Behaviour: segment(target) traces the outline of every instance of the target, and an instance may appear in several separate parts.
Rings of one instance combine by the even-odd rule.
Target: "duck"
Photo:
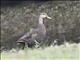
[[[42,13],[39,15],[38,24],[36,28],[31,28],[29,32],[26,33],[21,37],[17,40],[17,46],[18,44],[19,48],[24,49],[26,43],[28,46],[28,47],[32,47],[31,48],[36,44],[40,44],[40,45],[44,44],[44,42],[46,39],[46,32],[47,34],[46,30],[46,26],[44,24],[44,19],[46,18],[50,20],[53,18],[49,17],[47,13]]]

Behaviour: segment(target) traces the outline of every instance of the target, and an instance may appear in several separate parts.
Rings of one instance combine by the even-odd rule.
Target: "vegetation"
[[[76,44],[70,44],[67,46],[62,45],[60,46],[48,47],[44,49],[39,48],[37,49],[31,49],[27,48],[26,50],[26,47],[24,51],[22,51],[16,52],[13,48],[11,51],[7,52],[5,51],[1,53],[1,60],[80,60],[80,45]]]
[[[31,29],[29,28],[35,27],[37,26],[38,18],[38,17],[41,12],[45,12],[49,14],[48,15],[52,17],[52,20],[45,20],[44,22],[47,28],[47,33],[48,33],[47,35],[49,36],[49,40],[48,43],[50,44],[56,39],[60,40],[59,41],[59,43],[64,41],[63,40],[70,42],[70,43],[75,42],[77,43],[80,42],[80,1],[47,1],[43,2],[33,1],[26,1],[19,4],[15,5],[9,5],[9,6],[7,5],[3,7],[2,5],[1,8],[1,42],[0,40],[1,44],[1,48],[10,49],[14,47],[16,47],[16,39],[17,41],[20,37],[21,36],[26,32],[27,32]]]

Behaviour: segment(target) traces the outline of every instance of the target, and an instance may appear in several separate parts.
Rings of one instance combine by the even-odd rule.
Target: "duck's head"
[[[41,13],[40,16],[40,18],[44,18],[53,19],[46,14],[48,13]]]

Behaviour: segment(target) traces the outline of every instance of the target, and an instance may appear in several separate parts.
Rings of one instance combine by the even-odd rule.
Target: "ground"
[[[9,52],[7,52],[5,51],[1,53],[1,60],[80,60],[80,44],[71,44],[67,45],[56,46],[52,47],[54,46],[47,47],[43,49],[41,48],[39,48],[35,49],[37,48],[33,49],[25,48],[25,50],[17,52],[13,52],[16,50],[13,49]]]

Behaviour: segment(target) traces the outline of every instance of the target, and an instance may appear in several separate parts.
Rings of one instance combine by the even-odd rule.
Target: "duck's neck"
[[[45,24],[43,22],[43,18],[39,17],[39,24]]]

